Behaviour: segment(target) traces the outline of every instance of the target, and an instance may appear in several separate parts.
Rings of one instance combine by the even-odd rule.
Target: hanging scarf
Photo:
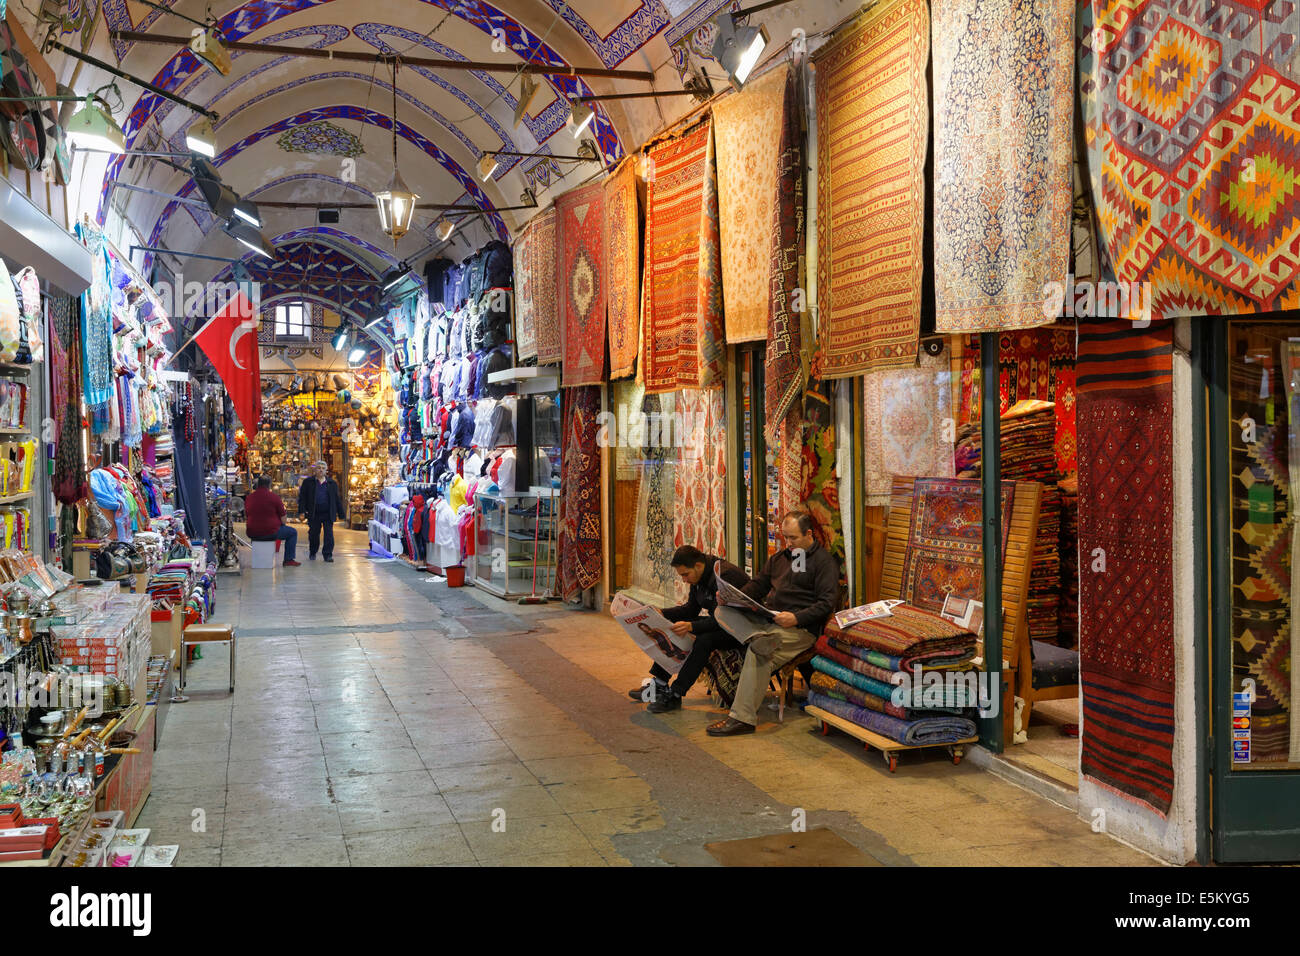
[[[99,406],[112,400],[113,351],[111,307],[111,266],[102,235],[96,231],[83,232],[82,224],[77,224],[76,234],[91,251],[94,269],[91,285],[81,297],[81,322],[84,380],[83,385],[86,405]]]
[[[58,408],[56,448],[52,485],[57,500],[66,505],[73,505],[89,494],[81,435],[82,420],[77,399],[81,388],[80,303],[78,299],[53,295],[49,301],[52,331],[52,345],[57,342],[64,359],[61,383],[55,364],[54,395]]]

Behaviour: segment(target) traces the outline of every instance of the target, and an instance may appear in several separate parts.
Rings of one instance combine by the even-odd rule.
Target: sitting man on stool
[[[283,567],[299,567],[301,562],[295,561],[297,530],[285,523],[286,509],[280,496],[270,490],[270,477],[263,475],[257,479],[255,490],[245,500],[246,531],[250,539],[265,541],[280,539],[285,542]]]
[[[785,548],[769,559],[762,572],[742,591],[777,614],[771,622],[755,612],[720,605],[714,615],[720,626],[748,647],[729,717],[706,728],[710,736],[728,736],[755,732],[759,710],[773,672],[811,648],[837,603],[840,589],[838,561],[814,540],[810,515],[802,511],[786,514],[780,529]]]
[[[714,650],[742,647],[733,637],[721,629],[714,617],[717,600],[716,559],[687,544],[675,550],[670,563],[674,570],[690,588],[686,603],[662,611],[664,617],[673,623],[673,632],[679,635],[694,634],[694,643],[675,680],[657,661],[650,670],[654,680],[647,709],[650,713],[662,713],[680,709],[682,699],[695,683]],[[723,561],[723,578],[735,587],[743,588],[750,580],[741,569]],[[636,687],[628,695],[635,700],[642,700],[643,687]]]

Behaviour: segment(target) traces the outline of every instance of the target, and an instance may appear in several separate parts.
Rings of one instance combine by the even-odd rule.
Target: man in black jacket
[[[327,467],[325,461],[317,461],[313,467],[313,473],[302,482],[299,494],[299,513],[306,518],[309,528],[309,560],[314,560],[321,543],[322,529],[324,533],[324,562],[332,563],[334,545],[333,524],[343,513],[339,488],[337,482],[327,474]]]
[[[758,713],[772,673],[810,648],[839,600],[839,568],[837,559],[814,540],[810,515],[804,512],[791,512],[782,520],[781,533],[786,547],[768,560],[762,572],[742,590],[746,595],[776,613],[772,621],[756,612],[728,606],[718,606],[715,617],[720,626],[748,648],[729,717],[706,728],[709,736],[728,736],[755,732]]]
[[[647,688],[637,687],[628,692],[633,700],[649,699],[648,712],[663,713],[680,709],[682,699],[695,683],[714,650],[742,646],[720,627],[713,614],[717,606],[717,583],[714,565],[719,559],[688,545],[677,548],[671,560],[672,567],[690,588],[686,602],[677,606],[663,609],[663,616],[673,623],[673,632],[679,635],[694,634],[693,645],[675,680],[658,662],[651,666],[653,681]],[[722,561],[723,578],[735,587],[742,588],[749,583],[748,577],[741,569]]]

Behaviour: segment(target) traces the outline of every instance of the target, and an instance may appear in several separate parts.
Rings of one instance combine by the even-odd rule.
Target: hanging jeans
[[[314,514],[309,517],[308,540],[310,557],[314,558],[320,546],[322,529],[324,533],[323,554],[324,558],[331,558],[334,550],[333,522],[330,518],[328,513],[323,514]]]

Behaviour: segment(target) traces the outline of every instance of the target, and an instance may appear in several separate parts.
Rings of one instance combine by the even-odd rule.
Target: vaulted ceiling
[[[368,203],[392,176],[393,55],[397,56],[397,162],[407,184],[427,203],[464,205],[484,213],[448,212],[460,224],[446,253],[459,259],[491,237],[506,238],[537,211],[518,207],[527,188],[543,208],[554,195],[612,166],[654,132],[696,105],[690,96],[602,101],[582,139],[594,140],[601,162],[502,156],[496,173],[481,183],[476,166],[485,152],[504,150],[572,157],[581,144],[566,127],[568,96],[680,89],[691,68],[707,67],[719,89],[717,65],[707,57],[714,15],[736,0],[236,0],[159,0],[163,7],[197,21],[214,16],[226,41],[367,54],[364,60],[233,51],[230,75],[221,76],[180,44],[125,39],[121,31],[187,39],[194,27],[183,18],[129,0],[44,0],[64,18],[53,37],[218,114],[216,166],[228,186],[262,204],[263,233],[281,247],[315,240],[340,250],[375,275],[429,247],[440,211],[422,208],[397,248],[381,231],[374,207],[344,208],[338,225],[318,226],[315,208],[265,204]],[[88,212],[123,243],[234,257],[245,253],[201,205],[167,197],[199,198],[189,175],[154,159],[80,154],[73,168],[77,215]],[[197,118],[193,110],[119,79],[122,103],[114,112],[134,150],[184,151],[184,132]],[[843,17],[858,5],[834,0],[806,0],[761,14],[777,39],[784,28],[814,30]],[[82,95],[114,78],[55,50],[46,54],[60,80]],[[536,77],[542,89],[521,123],[514,119],[525,62],[555,67],[557,72]],[[185,278],[203,280],[226,270],[220,261],[182,259]],[[502,64],[503,70],[434,68],[403,62],[411,58]],[[572,75],[569,68],[643,71],[653,79]],[[50,27],[27,23],[38,43]],[[141,252],[132,258],[146,270],[152,257]]]

